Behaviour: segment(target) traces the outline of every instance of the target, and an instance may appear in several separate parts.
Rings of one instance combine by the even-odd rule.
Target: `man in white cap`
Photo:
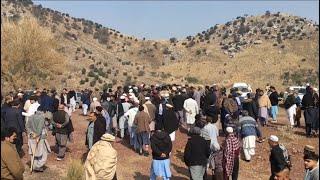
[[[270,179],[274,179],[275,175],[279,172],[286,168],[289,168],[289,170],[291,165],[290,161],[290,157],[289,157],[287,149],[281,144],[279,144],[279,139],[277,136],[273,135],[272,134],[269,138],[268,142],[271,148],[271,152],[269,160],[270,160],[271,168],[271,175]]]
[[[224,168],[224,179],[229,179],[230,176],[232,176],[232,179],[238,179],[239,165],[240,145],[239,139],[236,136],[232,127],[228,127],[226,128],[227,136],[224,143],[223,152]]]

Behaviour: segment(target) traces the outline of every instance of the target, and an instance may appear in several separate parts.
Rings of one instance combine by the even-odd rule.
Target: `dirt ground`
[[[67,176],[67,168],[72,159],[84,159],[86,154],[85,138],[85,134],[88,123],[85,117],[79,114],[82,112],[78,109],[72,116],[74,128],[74,142],[67,145],[68,148],[65,160],[60,162],[56,161],[56,155],[53,151],[48,157],[45,172],[41,173],[34,173],[30,174],[30,155],[27,154],[28,150],[26,138],[24,141],[23,149],[26,154],[23,159],[26,169],[24,176],[26,180],[44,179],[61,179]],[[286,113],[283,108],[280,108],[279,120],[277,124],[271,124],[267,127],[262,127],[261,129],[264,137],[267,137],[273,134],[278,136],[280,140],[287,148],[292,157],[293,167],[290,174],[291,180],[298,180],[303,179],[304,173],[304,169],[302,156],[304,146],[308,144],[316,147],[319,153],[318,145],[319,146],[318,138],[306,138],[304,134],[305,132],[304,127],[300,128],[294,129],[291,131],[287,130],[286,126],[289,122],[286,116]],[[114,143],[114,146],[118,153],[117,176],[119,180],[127,180],[132,179],[141,180],[145,180],[149,179],[149,174],[152,157],[148,157],[140,156],[131,149],[129,148],[127,139],[123,140],[125,141]],[[266,180],[270,177],[269,148],[267,141],[263,143],[256,143],[256,154],[249,163],[242,160],[240,160],[239,180],[245,180],[251,179],[260,180]],[[189,179],[187,168],[183,161],[183,153],[185,145],[186,145],[187,137],[183,129],[179,129],[176,134],[176,140],[173,144],[173,148],[171,158],[171,162],[172,180],[178,180]],[[54,148],[55,141],[50,131],[48,139],[52,149]],[[303,127],[304,125],[304,120],[302,116],[301,120]],[[219,137],[220,143],[225,137]]]

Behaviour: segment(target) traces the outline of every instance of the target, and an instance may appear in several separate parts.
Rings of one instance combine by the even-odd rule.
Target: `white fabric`
[[[124,114],[125,118],[126,116],[128,120],[128,126],[131,127],[133,126],[134,119],[138,111],[138,107],[135,107],[130,109]]]
[[[76,104],[75,97],[74,96],[70,98],[70,108],[72,111],[73,113],[75,110]]]
[[[227,127],[226,130],[228,133],[233,133],[233,128],[231,127]]]
[[[269,139],[274,142],[278,142],[279,140],[279,138],[277,136],[273,135],[271,135]]]
[[[26,116],[25,121],[26,125],[28,122],[28,117],[29,117],[35,114],[35,113],[40,105],[37,101],[35,103],[31,104],[30,105],[27,111],[26,112],[22,112],[22,115],[25,116]]]
[[[84,116],[85,115],[87,115],[88,105],[86,104],[82,104],[82,108]]]
[[[175,131],[170,134],[169,135],[172,142],[175,141]]]
[[[296,115],[296,109],[297,107],[295,103],[294,105],[292,105],[289,109],[285,110],[287,111],[288,118],[291,126],[294,126],[294,115]]]
[[[251,156],[255,155],[255,147],[256,137],[254,136],[247,136],[243,138],[243,149],[246,161],[247,160],[251,160]]]
[[[186,118],[187,124],[194,124],[195,120],[195,116],[199,113],[199,108],[196,101],[194,99],[190,98],[189,98],[184,101],[184,105],[183,106],[186,112]]]

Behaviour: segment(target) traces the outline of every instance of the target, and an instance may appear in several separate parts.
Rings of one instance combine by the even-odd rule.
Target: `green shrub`
[[[200,81],[195,77],[189,77],[191,76],[185,78],[185,80],[189,83],[197,83]]]
[[[144,76],[145,72],[141,70],[138,72],[138,76]]]
[[[83,67],[82,72],[83,75],[86,74],[86,69],[84,68]]]

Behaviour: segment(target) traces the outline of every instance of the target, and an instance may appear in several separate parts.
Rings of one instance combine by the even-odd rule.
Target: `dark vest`
[[[53,113],[53,121],[56,123],[62,124],[66,121],[65,116],[66,116],[66,112],[62,110],[58,110],[57,112]],[[55,132],[58,133],[63,134],[67,134],[67,129],[66,127],[68,126],[66,126],[62,128],[55,128]]]

